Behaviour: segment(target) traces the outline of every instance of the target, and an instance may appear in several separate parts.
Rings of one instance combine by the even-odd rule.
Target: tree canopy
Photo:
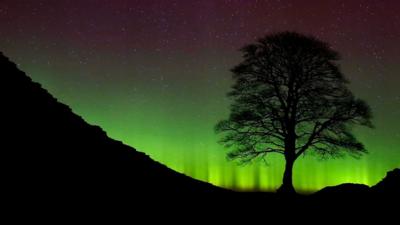
[[[323,158],[342,156],[345,152],[357,158],[367,152],[362,143],[358,141],[351,130],[354,125],[372,127],[371,118],[371,111],[366,102],[355,97],[347,86],[348,81],[338,67],[339,54],[327,44],[314,38],[293,32],[283,32],[265,36],[255,43],[247,45],[241,49],[243,56],[243,61],[232,69],[234,84],[228,95],[232,102],[228,119],[220,121],[215,128],[218,133],[223,133],[221,143],[230,149],[228,155],[229,159],[237,159],[243,162],[249,162],[258,157],[265,157],[271,153],[284,154],[286,161],[286,170],[290,169],[290,186],[291,184],[291,168],[298,157],[309,152],[313,152]]]

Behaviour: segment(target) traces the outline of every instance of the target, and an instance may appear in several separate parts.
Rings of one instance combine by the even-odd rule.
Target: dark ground
[[[121,142],[110,139],[100,127],[89,125],[80,117],[74,114],[68,106],[60,103],[38,84],[33,81],[4,56],[0,52],[1,99],[2,155],[3,175],[3,202],[7,210],[17,212],[15,219],[26,218],[29,212],[37,216],[65,218],[79,214],[90,215],[89,211],[100,217],[100,212],[109,211],[127,212],[134,216],[143,216],[147,213],[153,213],[149,220],[157,220],[161,214],[176,218],[191,215],[202,220],[218,214],[223,220],[268,221],[268,217],[282,215],[281,220],[290,219],[296,215],[308,218],[317,212],[336,215],[362,216],[354,212],[363,212],[363,218],[373,215],[366,212],[386,211],[399,208],[400,184],[400,169],[394,170],[381,182],[372,188],[363,185],[345,184],[335,187],[326,188],[312,195],[287,197],[271,193],[243,193],[230,191],[196,180],[172,170]]]

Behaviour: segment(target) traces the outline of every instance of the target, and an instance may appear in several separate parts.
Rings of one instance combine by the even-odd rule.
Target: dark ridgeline
[[[366,102],[353,96],[347,86],[348,82],[338,67],[339,54],[327,44],[315,38],[292,32],[283,32],[265,36],[253,44],[247,45],[241,49],[243,56],[243,61],[232,69],[234,84],[228,95],[232,100],[230,117],[216,124],[216,131],[225,134],[220,141],[231,150],[227,156],[231,159],[236,159],[246,163],[258,158],[264,159],[271,154],[282,154],[286,161],[282,184],[278,192],[285,194],[294,194],[295,190],[292,183],[292,171],[296,160],[301,156],[313,154],[323,158],[330,158],[339,157],[346,153],[356,157],[362,156],[367,151],[352,133],[352,126],[357,125],[372,127],[371,119],[372,115],[369,107]]]
[[[394,170],[387,172],[386,176],[382,180],[372,187],[362,184],[347,183],[329,187],[326,187],[318,191],[310,196],[310,202],[317,202],[317,205],[325,204],[329,202],[335,205],[340,204],[347,208],[366,207],[375,208],[373,207],[378,206],[382,209],[390,208],[395,205],[400,201],[400,168],[395,168]]]
[[[7,187],[18,193],[17,198],[30,197],[57,201],[71,199],[100,198],[148,198],[159,195],[183,195],[190,193],[221,192],[222,189],[178,173],[151,159],[146,155],[120,142],[109,138],[100,127],[87,124],[81,117],[73,113],[69,107],[59,102],[38,84],[34,82],[20,70],[2,54],[0,54],[0,64],[2,100],[2,118],[1,122],[2,134],[2,160],[4,161]]]
[[[400,168],[397,168],[393,170],[388,172],[387,173],[385,177],[384,177],[382,181],[371,187],[372,194],[373,193],[377,195],[387,195],[400,197]]]
[[[225,190],[180,174],[151,159],[146,155],[118,141],[110,139],[101,128],[87,124],[82,118],[74,114],[68,106],[60,103],[38,84],[34,82],[4,56],[0,52],[0,62],[2,118],[1,122],[2,134],[1,154],[2,168],[2,191],[4,195],[2,202],[7,208],[18,213],[18,218],[28,212],[42,212],[46,218],[54,213],[69,217],[73,215],[69,210],[84,210],[85,213],[91,210],[128,210],[133,216],[144,216],[148,219],[158,219],[158,217],[151,218],[137,212],[189,213],[196,218],[214,215],[228,219],[264,220],[264,215],[270,218],[289,212],[293,215],[306,212],[311,209],[324,211],[333,206],[330,196],[339,196],[345,202],[347,196],[340,196],[340,191],[333,195],[298,196],[289,198],[271,193],[241,193]],[[390,175],[391,176],[372,188],[378,193],[391,194],[381,199],[391,201],[393,196],[398,196],[399,168]],[[352,202],[362,209],[375,206],[362,204],[372,199],[368,197],[361,201]]]
[[[68,213],[67,209],[94,210],[127,210],[135,216],[140,216],[139,212],[172,212],[177,213],[188,212],[199,213],[203,210],[209,214],[217,214],[228,209],[236,208],[238,202],[253,202],[262,199],[274,202],[276,198],[270,193],[262,194],[256,193],[240,194],[199,181],[174,171],[119,141],[110,139],[100,127],[88,124],[79,116],[73,113],[69,107],[59,102],[38,84],[34,82],[11,61],[0,52],[0,62],[2,118],[1,123],[2,131],[1,157],[3,169],[2,187],[6,197],[2,202],[10,209],[14,209],[18,212],[42,211],[49,215],[49,210]],[[154,219],[163,219],[154,215]]]
[[[342,184],[335,186],[330,187],[326,187],[315,193],[314,192],[314,196],[332,196],[336,198],[342,196],[346,198],[364,197],[367,198],[371,195],[377,197],[388,196],[396,198],[400,198],[400,167],[388,172],[381,182],[379,182],[375,185],[371,187],[361,184],[356,184],[348,183]]]

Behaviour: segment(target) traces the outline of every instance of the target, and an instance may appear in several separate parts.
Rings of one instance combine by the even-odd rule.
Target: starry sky
[[[238,48],[268,33],[290,30],[314,36],[329,43],[342,55],[341,68],[351,82],[350,86],[355,95],[366,100],[373,109],[375,129],[355,129],[357,136],[366,146],[370,153],[358,161],[349,157],[327,161],[320,161],[313,157],[298,159],[294,169],[294,186],[301,191],[314,191],[325,186],[348,182],[372,185],[379,181],[387,171],[400,166],[400,92],[398,88],[400,77],[400,3],[396,0],[375,1],[315,0],[295,1],[273,0],[142,0],[0,0],[0,50],[62,102],[68,105],[90,123],[100,125],[110,136],[136,148],[172,168],[195,178],[221,186],[238,190],[273,190],[280,185],[283,172],[283,162],[280,155],[268,159],[269,165],[257,164],[242,166],[226,160],[226,151],[217,142],[218,138],[212,129],[216,122],[227,117],[229,102],[225,95],[232,83],[229,70],[242,59]]]

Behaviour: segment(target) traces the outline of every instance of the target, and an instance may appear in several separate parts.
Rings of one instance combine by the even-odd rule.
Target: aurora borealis
[[[400,81],[400,3],[394,0],[376,1],[312,0],[308,1],[194,0],[187,1],[159,0],[62,0],[58,1],[26,0],[1,0],[0,5],[0,50],[36,81],[62,102],[68,105],[88,122],[102,127],[112,138],[120,140],[172,168],[195,178],[225,187],[242,190],[274,190],[280,185],[283,172],[283,161],[280,154],[268,159],[269,165],[257,164],[240,166],[225,159],[226,150],[217,143],[218,137],[213,131],[214,124],[228,115],[228,100],[225,96],[231,84],[230,69],[241,60],[238,49],[267,33],[288,30],[315,36],[329,43],[342,54],[341,67],[344,73],[351,82],[350,86],[355,95],[367,101],[370,105],[374,114],[375,129],[357,129],[356,134],[370,153],[359,160],[348,157],[321,162],[312,156],[298,159],[294,168],[294,185],[298,191],[314,191],[322,187],[348,182],[375,185],[388,171],[400,166],[400,92],[398,88]]]

